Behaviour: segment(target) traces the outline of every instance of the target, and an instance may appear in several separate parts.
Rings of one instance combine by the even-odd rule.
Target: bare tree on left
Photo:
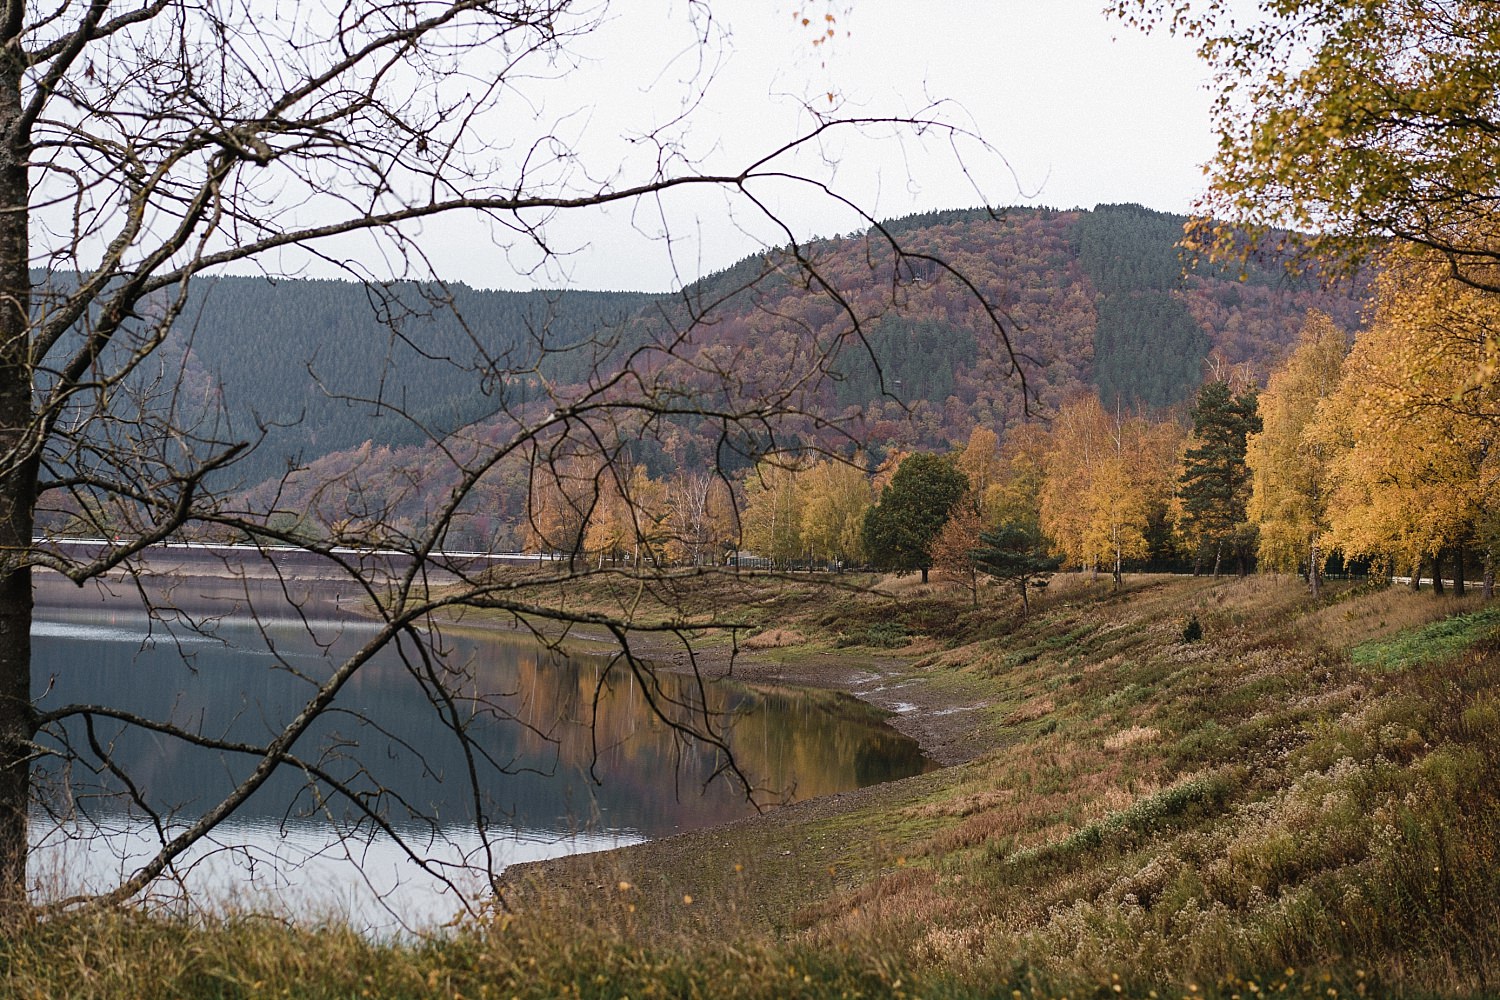
[[[299,740],[378,650],[399,644],[455,741],[471,740],[434,665],[442,649],[422,628],[437,611],[466,605],[499,608],[528,623],[569,616],[546,603],[547,583],[594,570],[567,559],[520,586],[448,565],[454,584],[440,593],[423,585],[450,529],[501,466],[523,464],[535,479],[572,482],[563,500],[584,515],[605,496],[629,495],[630,482],[610,482],[622,442],[658,432],[665,420],[709,421],[748,461],[808,444],[780,427],[841,431],[811,400],[840,357],[865,349],[865,326],[905,297],[913,259],[978,303],[1002,352],[1010,351],[998,311],[956,268],[906,248],[822,174],[801,169],[839,131],[917,132],[949,126],[918,118],[863,121],[808,117],[807,129],[727,170],[702,170],[663,130],[640,138],[656,154],[639,177],[581,164],[566,135],[542,122],[521,92],[604,24],[605,8],[562,0],[358,0],[348,3],[241,0],[18,0],[4,4],[0,66],[0,642],[0,893],[8,910],[27,908],[28,819],[36,761],[71,750],[48,735],[73,722],[107,719],[203,750],[251,760],[250,777],[186,827],[164,829],[155,853],[103,898],[124,899],[140,892],[283,767],[329,783],[379,820],[378,808],[323,773]],[[485,432],[428,434],[453,471],[416,526],[385,521],[376,505],[316,538],[287,528],[222,485],[263,434],[183,397],[163,356],[180,357],[192,281],[233,267],[265,274],[319,260],[371,281],[371,299],[390,314],[411,304],[373,278],[428,277],[421,227],[458,214],[483,219],[503,238],[550,253],[548,224],[559,215],[615,203],[650,207],[693,188],[713,188],[775,235],[765,261],[639,325],[628,344],[600,338],[591,370],[564,388],[539,376],[547,357],[566,349],[535,330],[526,356],[488,356],[477,332],[473,360],[436,359],[479,387],[536,386],[528,399],[497,391]],[[32,571],[45,568],[80,583],[132,565],[149,546],[183,531],[212,529],[259,543],[296,544],[328,560],[373,606],[382,627],[357,654],[336,665],[264,742],[232,744],[209,733],[92,704],[37,710],[31,678]],[[885,283],[885,298],[855,300],[796,239],[796,222],[778,215],[768,191],[793,185],[858,213],[871,228],[869,265]],[[816,323],[779,317],[798,346],[783,372],[748,375],[712,350],[714,325],[726,301],[754,301],[768,279],[825,304]],[[38,533],[39,513],[107,508],[129,523],[110,543],[81,557]],[[630,641],[643,624],[626,615],[583,617],[618,640],[620,669],[651,679]],[[358,546],[396,548],[409,558],[395,574],[346,553]],[[693,705],[660,708],[684,733],[715,736]],[[438,284],[422,286],[423,308],[452,309]],[[616,572],[654,579],[671,571],[639,561]],[[711,27],[711,4],[695,3],[676,13]],[[429,430],[397,400],[366,401]]]

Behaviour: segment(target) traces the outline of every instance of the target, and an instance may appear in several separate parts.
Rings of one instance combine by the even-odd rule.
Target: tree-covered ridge
[[[496,414],[502,396],[535,392],[538,378],[575,382],[585,374],[600,346],[650,299],[641,293],[591,292],[504,292],[475,290],[461,284],[439,287],[412,283],[375,287],[335,280],[276,281],[247,277],[222,277],[195,282],[181,324],[190,332],[178,352],[193,381],[207,384],[224,406],[231,433],[254,439],[264,428],[271,437],[236,472],[248,484],[280,474],[289,461],[307,461],[371,441],[393,447],[425,441],[424,429],[442,435]],[[490,367],[498,360],[507,369],[531,375],[507,385],[483,384],[480,389],[453,374]]]
[[[1109,205],[1081,216],[1072,233],[1079,262],[1096,290],[1095,364],[1094,383],[1103,399],[1166,407],[1183,401],[1201,377],[1201,364],[1213,345],[1208,331],[1193,318],[1182,292],[1185,282],[1184,267],[1174,247],[1182,234],[1182,219],[1130,205]]]
[[[671,344],[685,401],[727,369],[745,394],[778,390],[789,351],[807,333],[831,342],[858,321],[863,337],[850,340],[831,362],[831,379],[797,403],[820,418],[803,428],[810,442],[845,449],[852,440],[867,441],[877,458],[889,449],[942,448],[964,440],[975,425],[1002,435],[1092,388],[1110,405],[1167,405],[1188,399],[1201,381],[1208,354],[1267,370],[1291,347],[1306,308],[1320,307],[1344,326],[1354,325],[1359,305],[1352,291],[1291,282],[1274,262],[1250,271],[1247,283],[1217,269],[1185,272],[1176,245],[1185,219],[1132,206],[1103,206],[1093,211],[1010,208],[942,211],[895,220],[864,234],[817,241],[795,249],[816,261],[848,305],[844,311],[779,270],[777,255],[750,257],[675,294],[558,291],[502,292],[409,283],[371,288],[354,282],[222,277],[195,282],[179,325],[187,334],[170,354],[189,393],[247,441],[267,438],[231,472],[244,485],[279,478],[287,469],[372,442],[376,457],[493,417],[505,405],[553,406],[574,385],[602,377],[623,357]],[[748,466],[758,442],[720,440],[716,426],[687,414],[665,420],[630,444],[631,456],[657,474],[670,467],[697,466],[725,450],[745,452]],[[1024,389],[992,321],[945,265],[956,267],[998,308],[1025,380]],[[510,371],[503,383],[455,379],[456,369]],[[893,257],[887,235],[902,237],[904,256]]]
[[[1290,350],[1307,310],[1320,309],[1348,328],[1357,325],[1365,289],[1357,283],[1325,288],[1315,276],[1295,277],[1273,256],[1233,269],[1194,262],[1178,250],[1186,218],[1128,205],[1083,210],[973,209],[925,213],[882,224],[861,235],[821,241],[799,249],[815,258],[850,307],[841,315],[824,300],[811,312],[801,303],[811,297],[793,284],[760,287],[754,313],[728,311],[714,329],[717,350],[733,354],[746,373],[778,369],[781,341],[792,330],[811,328],[830,338],[858,318],[863,341],[846,343],[827,394],[816,402],[830,413],[858,412],[857,436],[877,447],[938,448],[961,442],[973,426],[991,427],[1002,435],[1033,415],[1053,413],[1066,399],[1093,388],[1112,406],[1170,406],[1188,401],[1204,379],[1209,356],[1264,373]],[[946,266],[950,264],[997,306],[1025,381],[1026,395],[992,323]],[[894,308],[874,309],[874,292],[895,286]],[[890,236],[900,236],[904,252],[897,258],[889,252]]]

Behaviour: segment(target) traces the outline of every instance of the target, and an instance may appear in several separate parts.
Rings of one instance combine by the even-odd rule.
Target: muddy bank
[[[886,855],[873,831],[851,835],[848,817],[896,815],[938,787],[958,778],[955,770],[944,770],[811,799],[723,825],[602,852],[513,865],[504,872],[498,884],[502,896],[515,908],[582,898],[609,901],[624,884],[661,928],[716,919],[712,914],[733,914],[767,926],[782,926],[812,900],[805,890],[815,886],[848,889],[902,861]],[[687,653],[679,642],[655,640],[638,645],[634,651],[664,669],[753,684],[784,684],[843,691],[893,713],[888,723],[917,742],[925,755],[942,765],[961,765],[1004,743],[1004,727],[994,723],[979,692],[935,681],[927,669],[902,656],[792,648],[732,651],[726,646],[706,646]],[[693,915],[680,902],[694,898]]]
[[[910,659],[894,656],[875,656],[837,651],[783,649],[742,650],[731,658],[728,649],[699,650],[692,655],[662,647],[646,654],[656,663],[678,672],[696,668],[709,678],[730,677],[745,683],[775,683],[842,691],[892,713],[889,725],[916,741],[926,756],[946,766],[972,760],[996,744],[984,735],[989,728],[984,721],[987,702],[948,685],[933,685],[925,669],[914,667]]]

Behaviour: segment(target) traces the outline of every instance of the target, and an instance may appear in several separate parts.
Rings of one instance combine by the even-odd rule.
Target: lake
[[[884,714],[846,695],[776,686],[711,683],[672,673],[638,675],[607,655],[563,654],[501,629],[446,628],[386,651],[360,670],[294,750],[351,793],[342,797],[300,771],[283,767],[162,884],[160,889],[310,917],[332,911],[377,930],[434,923],[463,908],[458,889],[482,896],[487,876],[511,863],[624,844],[739,819],[764,808],[919,773],[931,767],[912,742],[884,724]],[[73,704],[105,705],[230,744],[264,742],[298,711],[319,682],[378,629],[346,611],[348,600],[325,582],[188,577],[151,584],[180,613],[148,615],[130,583],[77,589],[57,577],[38,578],[33,677],[42,710]],[[33,879],[52,895],[106,889],[135,868],[175,829],[203,814],[248,774],[255,761],[95,715],[91,731],[76,717],[51,738],[77,759],[67,771],[48,758],[37,765],[47,808],[34,817]],[[660,716],[674,714],[720,733],[727,749],[682,734]],[[753,787],[751,795],[725,771],[731,758]]]

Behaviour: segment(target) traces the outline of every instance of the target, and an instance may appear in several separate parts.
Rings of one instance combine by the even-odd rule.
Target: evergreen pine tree
[[[1018,588],[1023,601],[1023,615],[1029,615],[1028,586],[1045,582],[1060,565],[1060,558],[1047,552],[1046,542],[1037,528],[1016,522],[1007,522],[990,532],[980,533],[981,547],[973,551],[972,558],[978,569],[998,579],[1013,582]]]
[[[1235,394],[1226,380],[1216,380],[1201,387],[1192,411],[1194,446],[1186,451],[1179,493],[1182,511],[1179,526],[1195,553],[1195,569],[1212,552],[1214,576],[1218,576],[1226,550],[1239,558],[1243,572],[1251,541],[1246,512],[1250,491],[1250,474],[1246,463],[1247,435],[1261,431],[1256,394],[1252,389]]]

